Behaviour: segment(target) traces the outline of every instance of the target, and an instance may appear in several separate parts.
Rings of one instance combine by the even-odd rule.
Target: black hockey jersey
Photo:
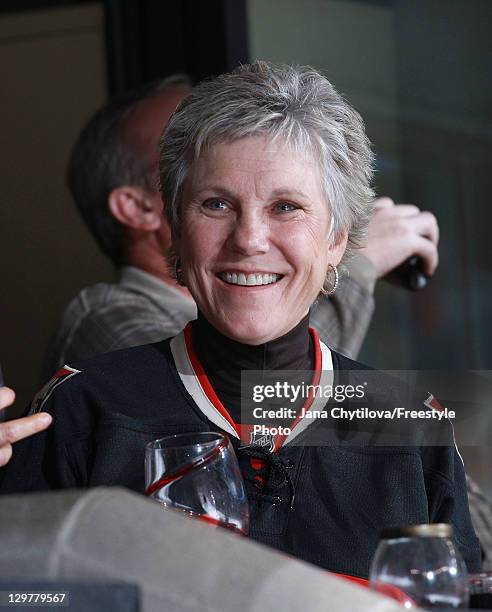
[[[471,572],[480,569],[480,547],[470,522],[463,465],[454,447],[378,447],[283,445],[273,454],[255,448],[243,449],[224,419],[200,396],[192,361],[187,359],[182,333],[174,339],[106,354],[61,370],[33,401],[34,410],[42,409],[54,415],[53,425],[46,431],[16,444],[12,461],[3,469],[1,491],[7,493],[53,489],[117,485],[144,492],[144,447],[147,442],[172,434],[223,429],[228,432],[236,449],[242,472],[248,482],[254,481],[250,456],[260,456],[265,463],[264,484],[261,491],[250,489],[250,537],[329,570],[366,578],[381,530],[387,527],[413,523],[452,522],[455,528],[455,539]],[[334,371],[364,367],[332,351],[331,358]]]

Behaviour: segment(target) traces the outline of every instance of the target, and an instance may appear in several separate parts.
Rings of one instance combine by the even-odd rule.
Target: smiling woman
[[[328,292],[334,287],[337,266],[346,251],[360,246],[372,208],[373,192],[370,185],[372,156],[361,118],[343,99],[326,79],[310,68],[272,67],[263,61],[201,84],[183,101],[167,126],[162,140],[161,184],[166,213],[174,234],[174,257],[178,257],[183,279],[207,321],[226,336],[251,345],[259,345],[284,335],[305,317],[327,278]]]
[[[308,312],[323,284],[328,266],[338,264],[344,252],[347,240],[347,230],[342,230],[335,240],[330,230],[332,217],[321,187],[318,167],[314,159],[297,154],[288,147],[261,137],[248,137],[229,143],[221,143],[203,152],[191,168],[183,189],[182,218],[179,236],[175,237],[174,248],[180,258],[186,285],[194,297],[203,316],[219,331],[228,337],[253,346],[268,342],[289,332]]]
[[[265,431],[242,409],[254,401],[244,395],[241,376],[258,370],[262,386],[272,370],[280,390],[292,383],[292,370],[296,389],[325,388],[367,369],[326,346],[309,326],[309,310],[320,291],[332,291],[336,286],[336,265],[361,243],[372,207],[371,154],[361,118],[321,75],[307,67],[276,66],[259,61],[198,85],[176,110],[161,139],[160,178],[166,214],[172,228],[173,252],[170,256],[178,281],[186,285],[198,304],[198,318],[171,340],[103,355],[61,371],[35,400],[34,407],[55,415],[52,429],[19,445],[3,479],[3,491],[119,484],[144,492],[143,449],[148,441],[177,433],[220,430],[230,435],[246,482],[250,508],[250,536],[329,570],[366,577],[382,529],[408,523],[451,522],[470,571],[479,570],[479,546],[469,519],[463,466],[453,445],[368,448],[368,436],[350,437],[360,426],[345,431],[339,422],[302,418],[308,412],[322,415],[330,400],[312,393],[295,395],[285,416]],[[269,397],[258,406],[268,414],[285,407],[286,397]],[[377,402],[403,401],[387,394],[387,380],[376,378]]]

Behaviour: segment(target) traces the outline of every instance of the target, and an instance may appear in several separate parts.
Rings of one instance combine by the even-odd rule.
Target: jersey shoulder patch
[[[444,408],[434,395],[430,393],[428,393],[428,395],[427,399],[423,402],[426,407],[433,409],[439,412],[444,412]]]
[[[42,411],[42,408],[53,392],[55,388],[74,376],[82,372],[65,364],[62,368],[60,368],[38,392],[34,397],[31,404],[29,414],[34,414]]]

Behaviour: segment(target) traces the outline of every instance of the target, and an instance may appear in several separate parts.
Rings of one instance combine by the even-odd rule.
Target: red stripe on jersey
[[[313,389],[311,389],[309,394],[303,407],[305,413],[309,410],[315,398],[314,388],[316,388],[319,384],[321,376],[322,360],[322,356],[319,338],[316,331],[310,327],[309,331],[313,341],[314,347],[314,366],[313,377],[311,383]],[[275,437],[275,450],[278,450],[283,444],[288,436],[284,435],[280,435]],[[302,419],[300,414],[292,423],[290,427],[291,431],[295,428]]]
[[[444,412],[444,408],[437,399],[434,395],[429,393],[429,394],[428,398],[424,401],[424,405],[435,410],[440,412]]]
[[[36,394],[31,402],[30,413],[35,413],[41,411],[42,408],[51,395],[54,389],[70,378],[80,373],[80,371],[69,366],[64,366],[58,370],[49,380]]]
[[[228,412],[219,399],[214,390],[209,380],[199,359],[194,350],[192,340],[192,326],[189,322],[184,329],[184,335],[186,347],[193,369],[205,393],[208,398],[223,417],[226,419],[236,432],[239,438],[241,437],[240,429],[230,416]]]
[[[415,608],[416,604],[414,600],[407,595],[404,591],[393,585],[389,584],[380,584],[376,590],[379,593],[395,600],[402,604],[404,608]],[[370,587],[369,580],[347,574],[335,573],[334,575],[346,580],[356,583],[363,587],[368,588]]]
[[[251,425],[235,423],[229,413],[216,394],[200,361],[193,347],[193,339],[192,324],[188,323],[184,329],[184,335],[186,350],[193,369],[207,398],[221,415],[222,415],[235,431],[239,439],[244,441],[243,435],[248,434],[252,428]],[[320,381],[322,368],[322,353],[319,338],[316,332],[313,328],[309,328],[314,347],[314,366],[313,377],[311,383],[313,389],[317,387]],[[287,435],[276,435],[273,452],[277,452],[286,440]],[[315,393],[311,389],[309,394],[303,407],[304,413],[308,411],[312,404],[315,398]],[[292,431],[302,419],[301,414],[289,425]]]

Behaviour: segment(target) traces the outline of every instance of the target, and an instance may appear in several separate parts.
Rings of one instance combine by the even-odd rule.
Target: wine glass
[[[452,539],[453,533],[452,524],[434,524],[410,525],[398,528],[388,529],[383,532],[381,541],[376,551],[370,570],[370,582],[371,588],[381,593],[397,599],[408,609],[417,607],[430,608],[446,607],[451,608],[467,607],[468,601],[468,578],[465,563]]]
[[[199,432],[173,435],[148,443],[145,448],[145,475],[146,487],[145,494],[163,505],[180,511],[190,516],[199,518],[211,524],[227,528],[243,535],[247,535],[249,516],[247,499],[243,480],[232,445],[227,435],[214,432]]]

